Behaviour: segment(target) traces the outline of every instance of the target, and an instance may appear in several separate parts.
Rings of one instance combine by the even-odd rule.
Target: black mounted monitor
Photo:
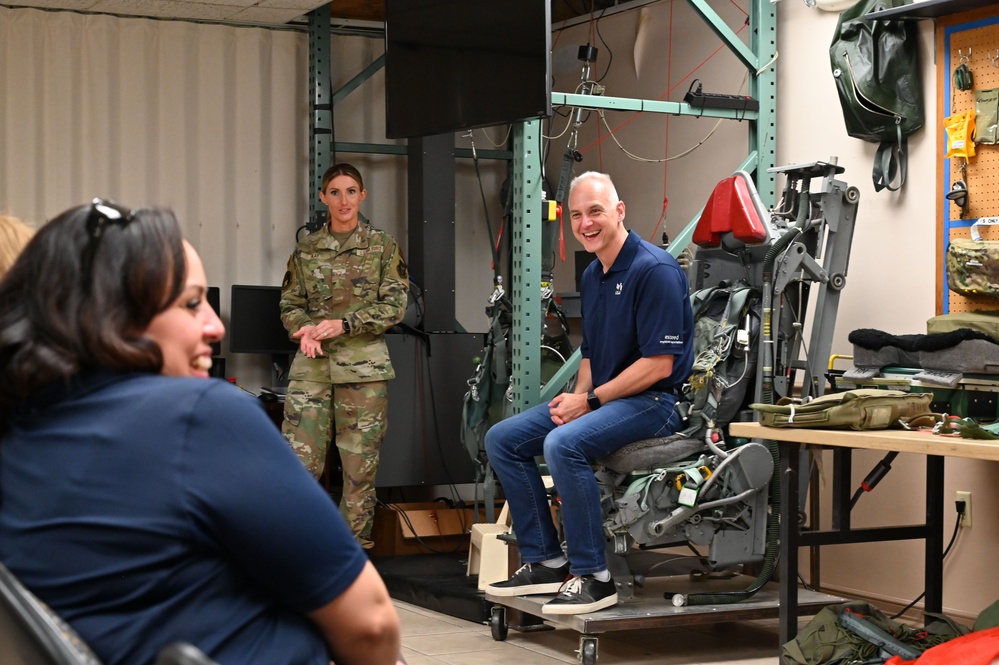
[[[280,318],[280,306],[281,288],[276,286],[232,285],[231,290],[229,332],[229,350],[233,353],[251,353],[277,355],[286,355],[294,353],[300,345],[290,340]]]
[[[551,25],[549,0],[385,0],[385,69],[386,133],[388,138],[410,138],[523,121],[551,116]]]
[[[212,308],[216,315],[221,318],[220,295],[220,287],[208,286],[206,292],[206,300]],[[213,342],[211,345],[213,358],[221,355],[221,342]]]

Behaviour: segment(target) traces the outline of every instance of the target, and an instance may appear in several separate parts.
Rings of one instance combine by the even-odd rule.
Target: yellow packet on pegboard
[[[961,157],[967,159],[975,155],[975,144],[972,140],[975,124],[975,113],[973,109],[944,118],[944,126],[947,137],[947,151],[944,158]]]

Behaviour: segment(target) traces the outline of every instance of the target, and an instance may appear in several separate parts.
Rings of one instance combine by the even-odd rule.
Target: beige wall
[[[37,223],[98,193],[137,204],[173,205],[205,258],[210,280],[222,286],[225,310],[229,283],[278,284],[297,229],[307,213],[307,37],[298,33],[0,8],[0,208]],[[849,353],[848,332],[865,326],[895,333],[921,333],[934,308],[936,130],[931,126],[910,138],[909,179],[902,193],[874,193],[869,174],[875,146],[846,137],[829,70],[827,50],[837,16],[785,0],[778,4],[778,165],[837,157],[846,170],[842,178],[862,191],[849,275],[836,326],[834,353]],[[610,95],[680,101],[692,78],[701,78],[708,92],[737,92],[745,74],[726,50],[710,58],[720,43],[684,3],[662,1],[600,19],[600,37],[585,24],[558,34],[552,56],[556,91],[573,92],[579,79],[578,46],[591,37],[600,50],[596,72],[602,75],[613,52],[613,63],[603,83]],[[726,121],[691,155],[662,164],[629,160],[602,128],[603,143],[595,144],[598,116],[592,113],[578,140],[585,159],[575,169],[603,169],[613,175],[628,206],[627,224],[651,238],[666,197],[669,201],[664,229],[672,236],[702,207],[716,181],[730,174],[746,153],[746,125]],[[995,513],[999,504],[990,462],[949,461],[946,486],[948,514],[955,489],[973,491],[974,527],[963,531],[945,567],[946,611],[972,616],[999,596],[985,570],[997,540]],[[922,591],[922,548],[913,542],[824,548],[822,562],[823,583],[837,589],[904,604]],[[481,198],[471,163],[459,160],[456,211],[458,320],[469,330],[485,329],[483,309],[490,287],[489,247]],[[714,120],[608,113],[607,121],[626,150],[652,161],[679,154],[706,138]],[[405,161],[399,157],[339,155],[361,166],[369,193],[363,213],[405,243],[406,207]],[[922,459],[901,457],[874,494],[862,497],[854,520],[858,525],[920,520],[922,515]],[[336,108],[337,140],[383,143],[382,74],[377,74]],[[382,52],[380,39],[340,37],[334,39],[334,86],[345,83]],[[931,23],[922,22],[926,116],[934,118],[935,85]],[[231,372],[252,388],[266,383],[266,367],[245,356],[231,360]],[[484,186],[494,228],[501,211],[497,191],[504,175],[496,165],[483,164]],[[574,290],[573,252],[578,246],[566,227],[567,264],[556,267],[556,290]],[[552,141],[547,176],[555,186],[566,136]],[[733,3],[715,3],[735,30],[745,17]],[[856,454],[857,484],[879,455]],[[545,135],[558,135],[565,120],[557,117]],[[476,147],[488,147],[484,133],[476,131]]]

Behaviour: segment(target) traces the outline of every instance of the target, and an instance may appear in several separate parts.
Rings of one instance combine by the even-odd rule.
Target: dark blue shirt
[[[611,380],[640,358],[669,354],[674,355],[672,375],[648,388],[652,390],[668,390],[682,385],[689,375],[693,361],[693,316],[689,300],[689,287],[685,272],[668,252],[644,240],[632,229],[609,271],[605,275],[600,260],[594,260],[583,273],[580,288],[583,334],[581,355],[589,359],[593,386],[597,387]]]
[[[304,614],[327,604],[354,582],[367,560],[332,502],[306,470],[256,400],[230,384],[216,380],[100,372],[74,380],[70,388],[46,396],[16,418],[0,443],[0,558],[23,583],[73,626],[106,664],[152,664],[159,649],[179,639],[195,644],[222,665],[329,664],[330,656],[320,633]]]

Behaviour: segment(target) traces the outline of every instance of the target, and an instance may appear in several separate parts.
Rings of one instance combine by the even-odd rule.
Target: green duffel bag
[[[840,616],[845,612],[851,612],[892,636],[897,641],[917,650],[922,651],[968,633],[969,629],[945,615],[928,613],[926,627],[919,628],[906,625],[893,619],[876,607],[864,601],[854,600],[845,603],[823,607],[797,634],[796,638],[782,645],[780,660],[781,665],[856,665],[860,663],[881,663],[885,661],[879,646],[843,626],[840,622]]]
[[[760,424],[771,427],[834,428],[861,430],[885,429],[894,426],[900,421],[907,422],[916,417],[930,414],[929,406],[933,398],[933,393],[910,393],[901,391],[872,389],[858,389],[839,393],[828,394],[803,404],[790,398],[783,398],[776,404],[753,403],[749,406],[760,414]]]

